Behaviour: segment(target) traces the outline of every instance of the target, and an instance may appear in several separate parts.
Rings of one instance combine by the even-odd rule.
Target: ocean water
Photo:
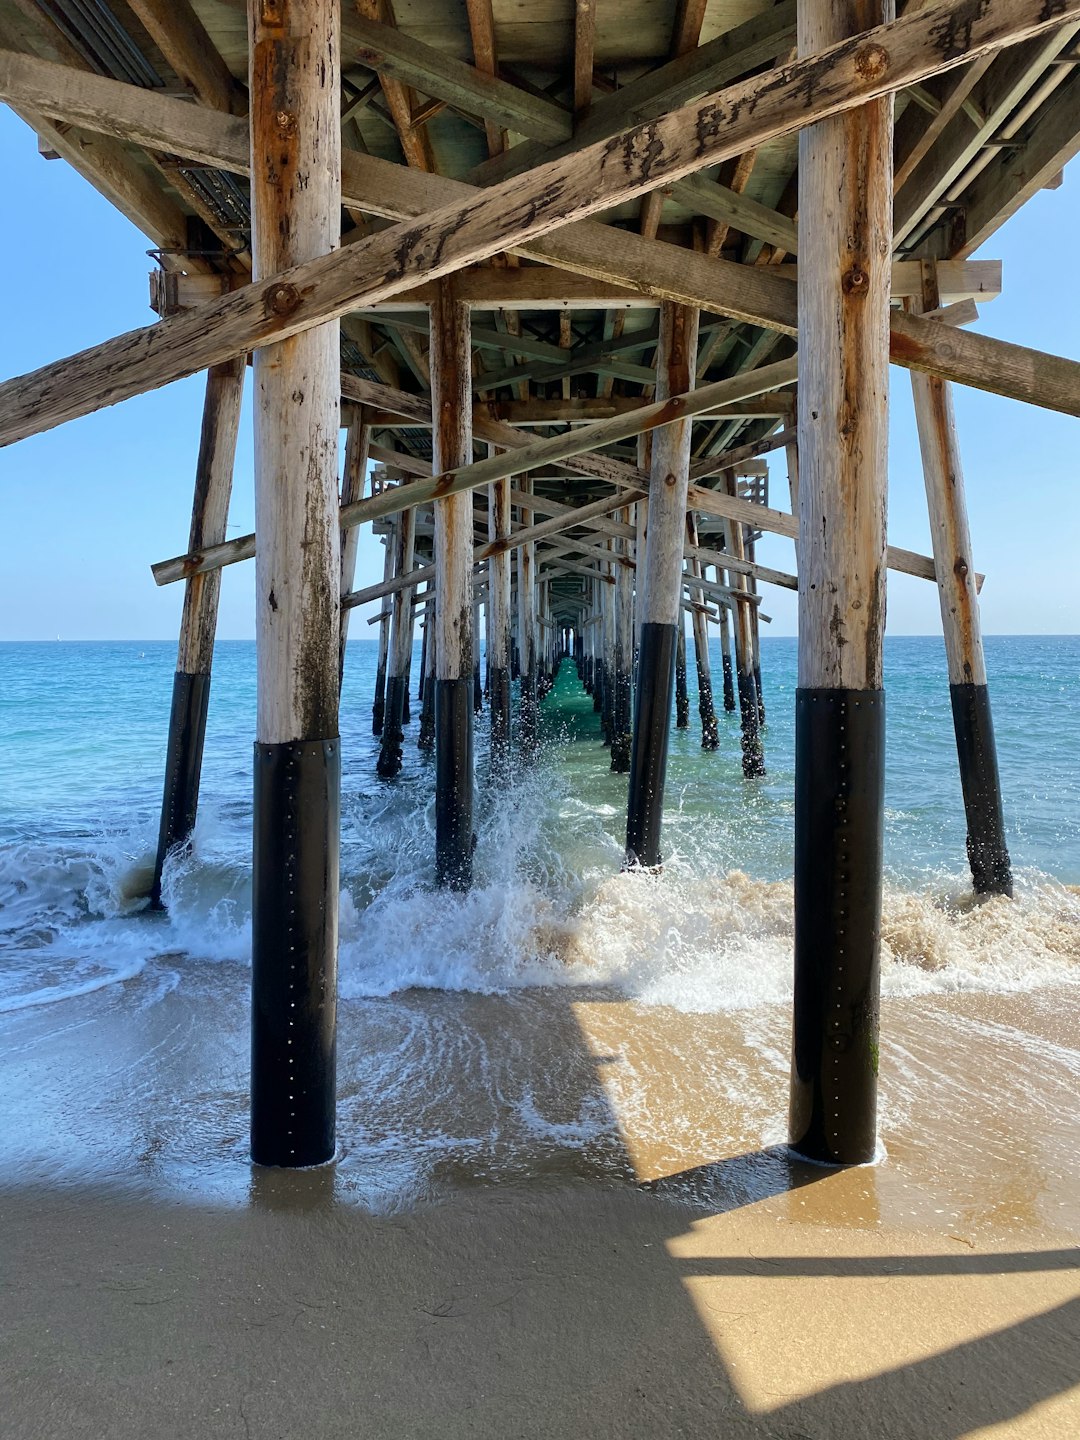
[[[419,706],[407,735],[405,772],[390,784],[376,779],[371,717],[375,644],[350,643],[342,701],[341,1124],[355,1188],[366,1204],[391,1206],[428,1192],[437,1174],[515,1174],[549,1154],[626,1170],[630,1131],[670,1169],[703,1138],[702,1095],[711,1095],[713,1116],[737,1099],[742,1142],[759,1146],[781,1140],[792,943],[791,895],[795,641],[764,640],[767,778],[742,780],[736,716],[722,714],[720,751],[701,752],[691,663],[691,730],[672,734],[661,875],[621,874],[627,779],[611,774],[591,705],[568,665],[542,710],[543,754],[507,786],[488,784],[486,717],[479,717],[476,887],[463,897],[433,890],[433,764],[415,748]],[[255,645],[225,641],[216,651],[198,827],[192,852],[166,868],[167,914],[146,913],[142,899],[153,857],[175,647],[170,643],[0,644],[0,1015],[19,1054],[68,1034],[109,1033],[123,1049],[128,1023],[142,1028],[141,1067],[160,1051],[188,1057],[154,1092],[170,1114],[189,1083],[202,1102],[177,1112],[164,1150],[178,1175],[211,1151],[224,1169],[243,1164],[250,889],[251,755],[255,707]],[[948,1026],[947,997],[1072,994],[1080,968],[1080,638],[1003,636],[986,641],[1017,900],[972,903],[942,643],[934,637],[886,641],[887,744],[883,995],[899,1009],[934,999],[936,1024]],[[53,1094],[51,1142],[0,1137],[0,1158],[43,1167],[106,1142],[72,1132],[71,1086],[97,1084],[116,1096],[114,1169],[134,1144],[117,1069],[85,1068],[83,1050],[66,1090],[44,1060],[19,1082]],[[582,1067],[594,1069],[613,1013],[648,1041],[643,1058],[628,1041],[602,1092],[579,1083]],[[1075,1092],[1080,1053],[1069,1043],[1053,1051],[1064,1097]],[[882,1056],[910,1078],[917,1051],[910,1039]],[[196,1014],[213,1027],[214,1047],[192,1048]],[[665,1105],[649,1105],[662,1071]],[[893,1120],[910,1101],[897,1091]],[[667,1035],[662,1062],[650,1047]]]

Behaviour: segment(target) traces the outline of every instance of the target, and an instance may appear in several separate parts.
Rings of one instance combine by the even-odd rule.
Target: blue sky
[[[155,587],[148,566],[186,548],[204,383],[194,376],[0,451],[0,493],[6,541],[0,584],[0,639],[163,639],[176,637],[181,589]],[[40,158],[34,134],[5,107],[0,106],[0,175],[11,209],[0,234],[0,272],[8,276],[0,359],[2,377],[17,375],[154,320],[148,306],[149,242],[65,163]],[[985,633],[1074,633],[1080,630],[1080,459],[1078,421],[958,386],[955,393],[977,567],[988,575],[981,603]],[[1080,295],[1062,263],[1080,240],[1080,162],[1072,163],[1060,189],[1040,193],[993,237],[984,256],[1004,260],[1004,294],[981,308],[979,331],[1079,359]],[[891,369],[890,541],[929,553],[928,527],[908,376]],[[935,586],[889,573],[888,629],[897,635],[941,632]],[[222,639],[253,636],[253,568],[250,563],[225,570],[219,625]],[[251,421],[244,405],[229,533],[253,530]],[[766,586],[772,634],[796,633],[795,596]],[[358,564],[359,585],[382,577],[381,545],[364,529]],[[759,546],[759,560],[779,568],[794,568],[791,542],[767,537]],[[776,503],[786,506],[786,478],[779,460],[770,476]],[[352,635],[372,634],[354,612]]]

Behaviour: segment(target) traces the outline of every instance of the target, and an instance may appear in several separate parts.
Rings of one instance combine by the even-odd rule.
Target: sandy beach
[[[433,1012],[473,1043],[446,1047],[427,1086],[407,1096],[357,1085],[374,1022],[346,1004],[342,1016],[342,1152],[337,1166],[304,1174],[252,1170],[244,1158],[244,974],[238,967],[225,1002],[207,986],[164,987],[160,970],[80,1000],[5,1017],[2,1430],[12,1440],[102,1436],[762,1436],[809,1440],[856,1436],[943,1440],[975,1436],[1068,1437],[1080,1430],[1080,1130],[1075,1113],[1077,990],[1070,985],[1011,995],[966,993],[889,1000],[883,1013],[883,1139],[888,1157],[873,1168],[834,1173],[795,1164],[760,1136],[762,1106],[783,1120],[784,1009],[755,1015],[752,1054],[730,1015],[693,1015],[572,991],[509,998],[408,993],[381,1003],[388,1028],[406,1011]],[[525,1124],[491,1057],[501,1055],[545,1123]]]

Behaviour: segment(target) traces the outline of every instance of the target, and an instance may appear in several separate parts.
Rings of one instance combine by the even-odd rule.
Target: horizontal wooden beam
[[[795,358],[726,379],[621,416],[522,445],[514,435],[514,448],[454,471],[385,490],[381,494],[342,508],[340,517],[344,529],[472,489],[654,429],[709,409],[711,405],[789,383],[795,372]],[[209,549],[160,562],[151,567],[157,584],[166,584],[249,558],[254,552],[254,536],[239,537]]]
[[[293,334],[404,290],[421,278],[434,279],[734,155],[984,54],[1080,17],[1080,0],[981,0],[977,16],[960,0],[942,1],[762,76],[741,82],[700,105],[693,105],[496,187],[425,216],[421,222],[398,225],[189,312],[113,340],[0,386],[0,443],[5,444],[170,382],[240,353]],[[1080,384],[1066,406],[1071,414],[1080,404]]]
[[[551,146],[572,137],[573,116],[555,103],[477,69],[406,34],[399,29],[360,16],[348,4],[343,6],[342,53],[345,66],[354,61],[385,76],[390,76],[428,95],[519,133],[532,136]]]

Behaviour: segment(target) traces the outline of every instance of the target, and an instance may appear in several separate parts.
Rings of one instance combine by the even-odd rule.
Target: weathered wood
[[[574,126],[580,125],[591,107],[593,86],[593,70],[596,36],[596,0],[575,0],[574,71],[574,93],[573,98]],[[558,135],[556,141],[566,138],[565,135]],[[522,133],[534,135],[534,131],[523,131]]]
[[[353,504],[362,497],[368,459],[368,449],[371,431],[361,407],[349,425],[347,436],[340,496],[341,507]],[[342,528],[339,537],[341,565],[340,594],[342,598],[351,592],[354,580],[359,534],[356,528]],[[339,662],[339,676],[343,676],[349,623],[347,611],[342,611],[340,619]],[[382,687],[378,677],[375,690],[377,697]],[[385,653],[380,656],[385,666]]]
[[[392,613],[392,606],[373,618],[379,625],[376,679],[372,710],[372,733],[380,737],[384,729],[386,701],[386,675],[389,653]],[[396,546],[393,542],[396,529],[384,538],[383,583],[389,583],[393,578]],[[342,623],[344,626],[348,595],[342,595]]]
[[[708,623],[704,608],[705,592],[703,586],[690,586],[690,600],[699,602],[692,611],[692,629],[694,641],[702,748],[708,751],[716,750],[719,745],[719,734],[712,686],[710,657],[708,647]],[[693,512],[686,512],[687,538],[691,546],[696,547],[698,541],[696,521]],[[692,558],[690,562],[691,575],[704,579],[704,568],[700,560]]]
[[[395,512],[403,503],[416,503],[473,489],[505,477],[534,469],[646,431],[685,423],[689,434],[689,419],[719,403],[726,403],[790,383],[797,371],[794,358],[720,380],[687,395],[675,395],[632,412],[546,438],[426,480],[419,480],[399,494],[388,493],[362,502],[348,513],[355,524]]]
[[[731,629],[731,605],[720,605],[720,627],[723,682],[723,704],[725,712],[734,712],[736,708]],[[718,580],[723,584],[724,570],[718,567],[716,572]]]
[[[414,123],[415,97],[409,85],[393,74],[384,71],[378,75],[380,84],[407,165],[422,171],[434,171],[436,167],[425,127]],[[342,8],[342,19],[351,25],[354,17],[359,21],[376,20],[380,15],[389,11],[383,0],[354,0],[354,6]]]
[[[796,1151],[834,1165],[869,1161],[875,1153],[879,934],[882,854],[884,700],[881,669],[885,606],[890,256],[892,245],[892,104],[876,99],[852,114],[827,119],[802,131],[799,142],[800,277],[799,329],[804,351],[815,359],[800,373],[798,434],[800,478],[798,693],[796,699],[795,940],[794,1058],[791,1085],[790,1138]],[[892,0],[862,0],[838,7],[833,0],[802,0],[799,10],[799,51],[805,54],[891,14]]]
[[[390,779],[399,773],[403,765],[404,723],[407,700],[408,676],[412,652],[414,607],[414,590],[412,586],[404,586],[394,593],[391,609],[392,636],[386,686],[386,704],[380,749],[376,768],[380,777]],[[403,511],[396,521],[393,548],[393,565],[396,579],[412,572],[415,540],[416,509]]]
[[[730,156],[998,48],[1056,27],[1080,15],[1080,0],[1059,0],[1050,16],[1044,0],[983,0],[981,11],[958,31],[954,4],[938,3],[769,74],[736,85],[702,105],[691,106],[478,195],[427,215],[423,223],[395,225],[332,254],[296,266],[191,312],[174,316],[147,331],[133,332],[0,387],[0,442],[5,443],[169,382],[237,353],[280,339],[406,288],[421,276],[431,279],[508,248]]]
[[[746,561],[744,526],[738,519],[727,517],[725,521],[725,563],[730,571],[731,585],[735,593],[735,603],[732,608],[735,658],[735,685],[739,703],[743,774],[748,779],[760,777],[765,771],[756,685],[753,628],[750,593],[742,563]],[[729,499],[735,499],[737,484],[734,471],[726,471],[721,480]],[[762,508],[751,502],[741,501],[752,515]],[[689,503],[700,510],[695,495]],[[803,581],[800,575],[800,594]]]
[[[246,113],[247,103],[243,87],[235,80],[188,0],[127,0],[128,4],[179,79],[200,103],[212,109],[242,115]]]
[[[951,390],[947,382],[914,373],[911,377],[938,585],[959,766],[967,823],[967,851],[976,893],[1012,894],[1012,874],[1005,833],[1002,798],[973,566],[963,473]],[[933,262],[926,262],[927,288],[923,303],[930,306],[936,303]]]
[[[517,544],[517,631],[519,654],[519,700],[518,721],[519,751],[525,760],[535,757],[538,742],[537,632],[536,601],[536,550],[533,540]],[[534,533],[532,510],[526,506],[518,506],[518,516],[521,532],[526,535]],[[531,480],[525,475],[520,482],[520,489],[527,494],[531,489]]]
[[[220,587],[220,572],[211,572],[190,577],[185,588],[169,727],[161,817],[150,898],[152,907],[160,907],[163,866],[169,853],[188,842],[196,821]],[[220,543],[225,537],[246,364],[243,356],[208,371],[189,540],[191,548]]]
[[[328,1162],[335,1149],[335,1061],[340,757],[338,735],[340,569],[337,459],[340,410],[338,325],[333,319],[259,348],[254,357],[255,415],[256,623],[258,680],[253,893],[252,1156],[260,1164],[299,1166]],[[261,278],[323,256],[337,244],[340,160],[338,10],[320,0],[279,0],[272,6],[250,1],[251,168],[255,274]]]
[[[691,420],[685,417],[653,433],[644,580],[629,792],[626,848],[628,863],[655,868],[661,861],[660,836],[674,680],[677,629],[682,623],[681,609],[684,532],[691,443]],[[656,391],[661,403],[694,389],[697,347],[698,311],[666,303],[662,308],[657,361]]]
[[[436,738],[436,878],[438,884],[462,891],[471,885],[473,838],[473,714],[472,703],[473,643],[472,588],[473,508],[471,494],[463,493],[440,494],[435,500],[434,550],[438,604],[436,614],[435,722]],[[469,465],[472,458],[470,310],[454,298],[450,285],[442,287],[431,311],[431,353],[434,468],[441,471]]]
[[[488,594],[489,640],[488,668],[491,715],[491,755],[493,769],[503,771],[508,757],[511,731],[511,564],[509,551],[499,548],[489,559],[489,590]],[[510,482],[504,478],[490,485],[488,496],[488,542],[498,544],[511,534]]]
[[[964,193],[964,238],[958,254],[968,256],[988,240],[995,231],[1038,191],[1046,186],[1080,151],[1080,74],[1075,73],[1050,99],[1037,119],[1025,125],[1016,143],[1006,146],[986,167]]]
[[[344,19],[344,36],[356,61],[367,67],[471,113],[475,113],[522,134],[538,135],[552,145],[569,138],[573,130],[571,115],[550,101],[545,101],[493,75],[485,73],[396,29],[350,11]]]
[[[629,772],[632,742],[632,683],[634,652],[634,576],[632,551],[635,532],[630,522],[631,508],[627,505],[616,514],[623,530],[615,544],[620,563],[615,568],[615,630],[613,712],[613,734],[611,748],[611,769],[618,773]]]

